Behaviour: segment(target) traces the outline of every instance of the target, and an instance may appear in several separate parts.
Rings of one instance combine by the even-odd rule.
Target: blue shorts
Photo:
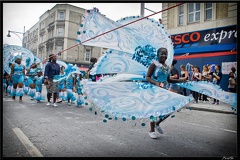
[[[41,84],[39,85],[40,84],[36,85],[36,92],[40,92],[41,94],[42,90],[42,85]]]
[[[64,86],[64,84],[58,84],[58,88],[59,90],[63,90]]]
[[[29,79],[28,77],[27,82],[29,85],[34,83],[34,82],[30,77]]]
[[[66,89],[73,89],[73,85],[66,85]]]
[[[178,91],[179,90],[179,86],[177,84],[171,83],[170,82],[170,87],[169,88],[173,90]]]
[[[13,84],[23,83],[24,79],[24,76],[22,75],[15,75],[13,74],[12,76]]]

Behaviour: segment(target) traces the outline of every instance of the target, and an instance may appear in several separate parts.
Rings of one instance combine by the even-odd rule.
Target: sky
[[[3,44],[17,45],[22,46],[21,40],[22,40],[24,29],[25,25],[25,31],[29,30],[29,29],[39,21],[39,17],[43,14],[48,10],[52,9],[56,4],[67,4],[65,3],[3,3]],[[128,16],[133,16],[140,15],[140,11],[141,3],[67,3],[69,4],[86,9],[92,9],[93,7],[97,7],[100,13],[104,14],[107,17],[115,21]],[[144,16],[148,16],[154,13],[146,9],[149,9],[153,11],[158,12],[162,10],[162,3],[144,3],[145,8],[144,12]],[[157,20],[162,17],[162,13],[158,13],[158,14],[148,17]],[[8,30],[16,32],[21,32],[19,33],[10,33],[12,37],[7,37]],[[76,37],[77,39],[77,34]]]

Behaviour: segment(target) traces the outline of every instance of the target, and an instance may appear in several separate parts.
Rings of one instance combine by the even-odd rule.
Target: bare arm
[[[172,79],[177,79],[178,77],[178,75],[176,74],[172,76],[169,77]]]
[[[229,80],[229,84],[232,85],[236,85],[236,84],[235,80],[232,84],[232,80]]]
[[[184,79],[173,79],[169,77],[171,76],[168,76],[167,81],[170,83],[175,83],[184,82],[186,80]]]
[[[22,68],[24,68],[23,71],[22,70],[24,77],[25,75],[25,66]]]
[[[187,71],[185,71],[185,77],[180,77],[180,79],[187,80],[189,75]]]
[[[153,62],[148,69],[146,77],[146,80],[151,83],[155,85],[159,86],[159,83],[155,81],[151,78],[154,72],[155,66],[155,65]]]
[[[76,88],[76,75],[74,78],[74,89],[77,89]],[[75,90],[75,91],[76,91],[77,90]]]
[[[30,68],[28,68],[26,74],[28,76],[29,76]]]
[[[14,72],[14,66],[16,65],[12,64],[11,67],[11,71],[10,76],[12,76]]]
[[[196,76],[196,77],[199,81],[202,80],[202,75],[203,74],[199,73],[199,77]]]

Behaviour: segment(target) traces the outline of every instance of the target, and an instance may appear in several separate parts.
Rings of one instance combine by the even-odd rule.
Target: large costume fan
[[[85,91],[96,107],[115,117],[128,118],[145,118],[162,116],[173,112],[179,109],[191,101],[193,97],[186,97],[155,86],[147,82],[140,82],[145,80],[145,76],[149,66],[152,62],[152,60],[157,60],[156,51],[159,47],[164,47],[168,49],[168,57],[166,61],[166,65],[170,66],[173,59],[173,47],[170,37],[162,25],[153,20],[148,19],[144,19],[129,25],[121,28],[89,41],[82,44],[85,45],[96,46],[100,47],[111,48],[100,58],[91,71],[91,74],[107,74],[112,73],[117,74],[117,76],[104,78],[99,82],[92,82],[84,81],[84,88]],[[116,22],[113,21],[102,15],[95,9],[91,10],[88,10],[83,19],[83,24],[81,24],[78,33],[78,41],[84,42],[84,41],[110,30],[118,27],[124,24],[140,18],[139,16],[128,17]]]
[[[84,81],[84,88],[85,91],[97,108],[116,117],[127,118],[152,118],[161,117],[170,114],[184,106],[194,99],[190,96],[183,96],[161,88],[146,82],[145,78],[147,70],[151,63],[156,62],[157,58],[156,54],[156,50],[161,47],[167,48],[168,52],[168,57],[166,61],[167,66],[170,67],[173,59],[174,52],[172,42],[169,35],[162,25],[154,20],[146,18],[127,25],[126,24],[141,18],[138,16],[127,17],[115,22],[100,14],[96,8],[92,10],[88,10],[83,17],[83,21],[79,29],[77,42],[84,42],[83,45],[95,46],[109,48],[102,57],[101,56],[90,73],[93,74],[108,74],[113,73],[118,75],[101,79],[99,82],[94,82]],[[197,86],[193,85],[190,89],[203,93],[207,93],[207,88],[211,87],[211,92],[215,93],[221,90],[214,85],[210,84],[201,85],[200,82]],[[217,94],[210,94],[208,95],[221,100],[225,98],[227,103],[230,99],[235,104],[237,96],[228,94],[227,92],[221,92],[221,96]],[[185,88],[189,88],[190,85],[185,84],[178,84]],[[155,66],[161,69],[161,64]],[[201,87],[200,90],[195,87]]]
[[[21,64],[25,66],[27,70],[31,65],[34,61],[34,54],[30,51],[27,49],[20,46],[12,45],[4,45],[3,48],[3,67],[5,71],[9,74],[10,74],[11,70],[9,63],[16,63],[13,61],[15,61],[14,57],[17,55],[21,55],[22,56],[22,60]]]

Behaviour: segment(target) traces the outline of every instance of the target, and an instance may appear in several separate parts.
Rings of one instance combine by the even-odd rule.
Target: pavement
[[[187,105],[186,108],[192,110],[205,111],[218,113],[231,114],[235,114],[234,110],[232,110],[232,106],[223,102],[221,102],[220,100],[219,105],[213,105],[212,102],[213,104],[213,99],[209,99],[209,101],[207,102],[198,101],[198,103],[194,103],[192,102]]]

